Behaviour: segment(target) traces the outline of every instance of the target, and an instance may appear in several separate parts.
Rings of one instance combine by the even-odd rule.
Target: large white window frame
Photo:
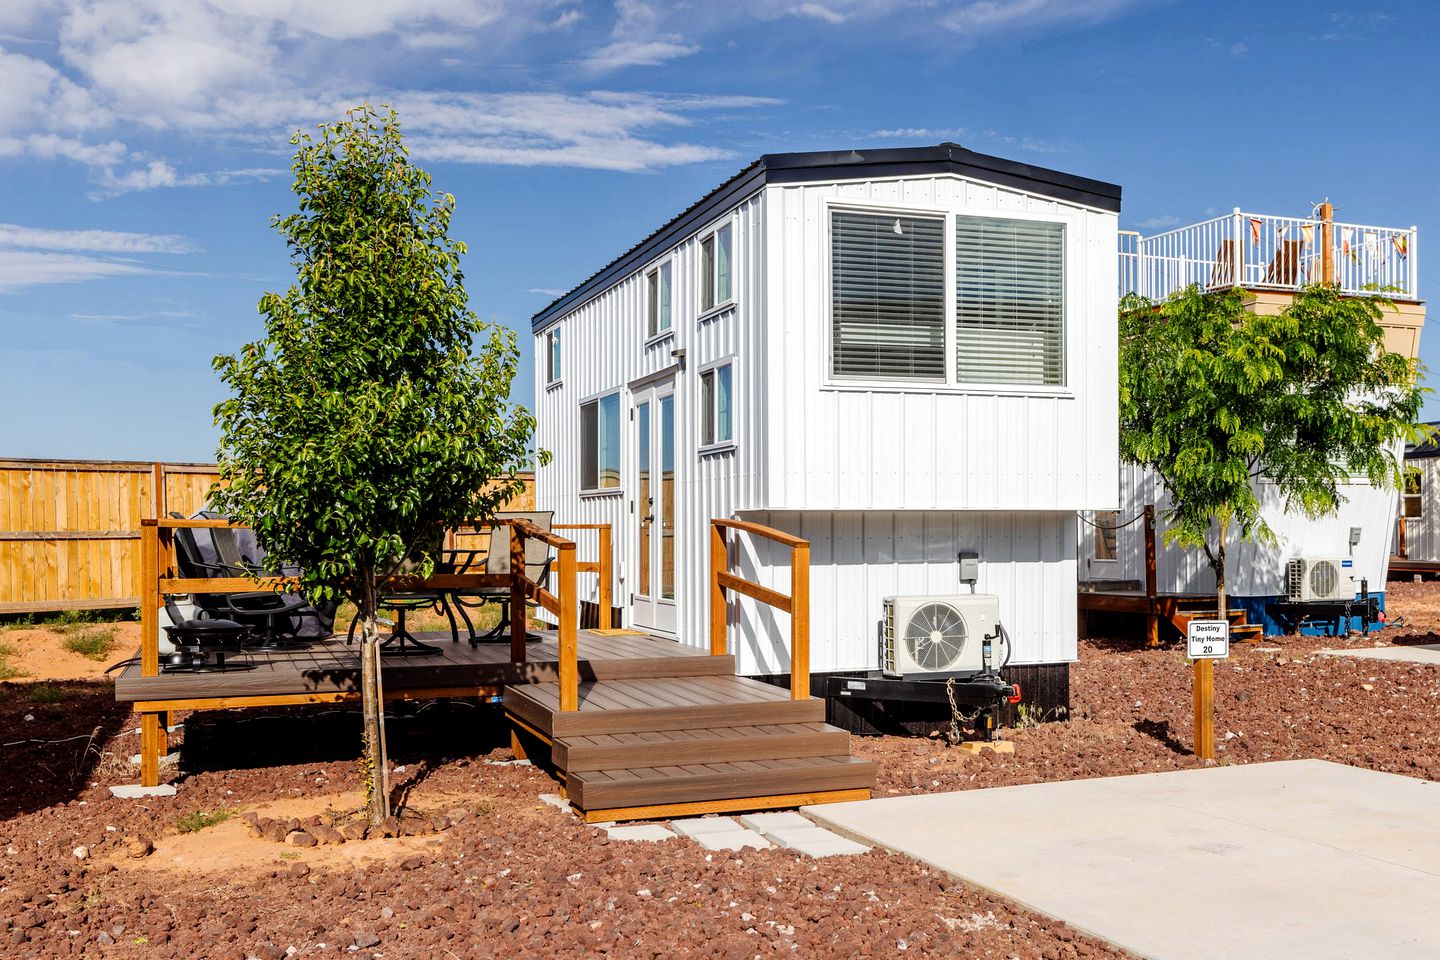
[[[1002,210],[969,206],[945,207],[932,204],[870,203],[841,198],[825,198],[821,202],[823,240],[821,247],[824,322],[821,379],[822,388],[835,391],[937,393],[967,395],[1001,395],[1073,398],[1073,364],[1077,351],[1075,314],[1081,291],[1078,282],[1082,254],[1078,215]],[[900,378],[862,379],[836,377],[833,373],[833,297],[832,214],[837,211],[879,216],[926,216],[945,219],[944,238],[945,381]],[[956,378],[956,267],[955,218],[972,217],[1057,223],[1064,226],[1064,284],[1063,385],[959,382]]]
[[[612,390],[584,399],[579,405],[579,490],[582,496],[614,496],[623,494],[623,450],[624,400],[620,391]],[[595,429],[593,441],[587,439],[587,420],[589,407],[594,409]],[[613,413],[614,418],[612,435],[607,442],[604,419]],[[613,477],[606,474],[605,456],[607,452],[613,453]],[[593,484],[587,474],[593,472]]]
[[[733,306],[736,300],[735,249],[735,229],[731,219],[727,219],[700,235],[696,249],[698,264],[697,270],[699,305],[698,311],[700,319],[706,319]],[[728,289],[721,291],[720,254],[722,247],[726,250],[727,270],[725,277]]]
[[[703,455],[735,449],[737,442],[738,410],[737,406],[738,384],[737,362],[735,356],[728,356],[702,366],[698,372],[699,400],[696,404],[698,420],[699,453]],[[719,380],[722,370],[728,372],[729,390],[729,436],[719,436]]]

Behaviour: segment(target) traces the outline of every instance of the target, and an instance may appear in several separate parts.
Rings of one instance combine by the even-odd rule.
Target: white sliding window
[[[581,490],[585,492],[620,488],[620,394],[611,394],[580,405],[581,425],[580,452]]]
[[[944,244],[945,222],[941,218],[833,211],[831,217],[831,375],[838,379],[890,379],[942,381],[946,380],[946,346]]]
[[[956,302],[956,381],[963,383],[1063,386],[1065,382],[1064,226],[1059,223],[1002,218],[957,217],[955,221]]]

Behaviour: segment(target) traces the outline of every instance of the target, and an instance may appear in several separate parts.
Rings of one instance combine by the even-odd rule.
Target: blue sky
[[[291,209],[288,136],[366,100],[396,105],[415,157],[459,203],[451,232],[468,243],[467,288],[476,313],[527,333],[529,315],[760,153],[957,141],[970,148],[1122,184],[1122,226],[1151,233],[1233,208],[1300,216],[1329,196],[1343,221],[1420,228],[1421,295],[1440,286],[1427,238],[1440,221],[1434,158],[1440,143],[1432,60],[1440,7],[1429,3],[1189,2],[1182,0],[790,0],[675,3],[471,0],[3,0],[0,16],[0,456],[211,460],[216,440],[209,409],[223,395],[209,360],[262,334],[257,299],[290,283],[290,260],[269,219]],[[521,336],[526,358],[515,396],[529,398],[532,343]],[[1440,337],[1426,335],[1421,359],[1440,371]],[[1440,419],[1440,400],[1430,398],[1426,417]]]

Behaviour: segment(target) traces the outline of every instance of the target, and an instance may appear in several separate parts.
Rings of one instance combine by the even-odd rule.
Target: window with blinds
[[[1056,223],[997,218],[957,217],[955,221],[956,297],[956,378],[959,383],[1065,385],[1064,225]]]
[[[832,211],[831,228],[832,312],[831,373],[835,378],[945,381],[946,351],[944,269],[944,221],[938,218]]]

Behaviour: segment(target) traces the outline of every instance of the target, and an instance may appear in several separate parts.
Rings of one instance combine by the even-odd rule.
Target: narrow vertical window
[[[562,374],[561,333],[559,327],[547,332],[547,357],[546,380],[547,384],[552,384],[561,380]]]
[[[647,337],[654,337],[670,329],[672,324],[671,311],[671,265],[667,263],[647,274]]]
[[[700,249],[701,257],[701,311],[709,310],[716,305],[716,239],[713,235],[701,241]]]
[[[1422,475],[1420,470],[1412,467],[1404,470],[1404,515],[1406,519],[1421,519],[1423,515],[1423,498]]]
[[[733,442],[733,364],[726,363],[701,373],[701,446]]]
[[[1092,514],[1095,528],[1093,559],[1097,561],[1112,561],[1118,559],[1117,544],[1119,517],[1119,511],[1097,511]]]
[[[617,393],[581,404],[581,426],[580,451],[581,489],[586,491],[620,488],[620,399]]]

